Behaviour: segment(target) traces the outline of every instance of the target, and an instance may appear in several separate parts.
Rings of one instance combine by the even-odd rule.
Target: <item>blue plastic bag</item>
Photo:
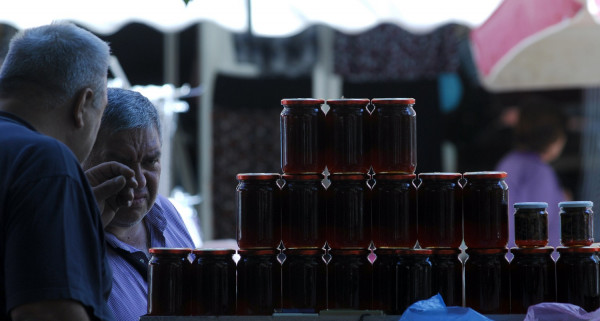
[[[446,321],[450,320],[463,321],[491,321],[491,320],[470,308],[456,307],[457,306],[446,307],[446,306],[440,294],[439,293],[429,299],[416,302],[407,308],[405,312],[401,315],[400,321]]]

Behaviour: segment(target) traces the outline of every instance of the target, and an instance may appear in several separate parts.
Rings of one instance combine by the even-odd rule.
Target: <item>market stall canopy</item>
[[[382,23],[395,23],[410,31],[417,32],[426,32],[442,24],[453,22],[473,27],[482,23],[496,8],[502,0],[369,0],[209,0],[191,0],[186,7],[183,0],[4,0],[0,2],[0,23],[8,24],[18,29],[36,26],[49,23],[54,20],[65,20],[77,23],[95,32],[106,34],[113,33],[127,23],[136,22],[146,24],[164,32],[180,30],[194,23],[205,21],[212,21],[234,32],[247,32],[251,17],[252,33],[263,36],[281,37],[295,34],[314,24],[323,24],[344,32],[361,32]]]
[[[600,15],[598,8],[600,0],[505,0],[486,22],[471,31],[471,40],[474,59],[479,70],[481,83],[489,90],[498,92],[509,91],[580,88],[600,86],[600,65],[598,61],[600,54],[600,26],[598,22]]]

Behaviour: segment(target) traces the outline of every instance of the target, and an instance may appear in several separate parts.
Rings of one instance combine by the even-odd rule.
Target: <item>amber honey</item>
[[[327,287],[326,278],[326,264],[323,259],[324,251],[321,249],[309,249],[293,250],[285,250],[286,258],[282,265],[282,282],[283,304],[283,312],[310,313],[317,313],[326,308],[326,291]]]
[[[162,316],[167,315],[184,315],[189,314],[190,290],[190,271],[191,263],[189,257],[192,249],[182,248],[152,248],[148,250],[152,256],[149,265],[148,304],[148,315]]]
[[[515,244],[519,247],[545,247],[548,243],[548,213],[546,211],[548,204],[544,202],[522,202],[514,204],[515,212],[514,211]]]
[[[511,295],[511,314],[526,314],[529,306],[544,302],[556,302],[556,287],[555,276],[556,270],[555,263],[551,256],[554,249],[551,247],[543,247],[539,248],[512,248],[511,252],[514,256],[510,263]]]
[[[270,315],[281,310],[281,265],[277,258],[278,250],[272,249],[264,249],[260,250],[239,250],[240,259],[237,265],[237,315]]]
[[[430,261],[432,266],[432,293],[440,293],[444,301],[447,306],[462,306],[463,302],[462,294],[463,286],[463,264],[459,257],[461,250],[459,249],[433,249],[430,257]]]
[[[594,240],[593,235],[593,213],[592,209],[593,203],[589,201],[572,201],[568,202],[559,202],[561,225],[561,244],[564,246],[588,246],[592,244]]]
[[[557,302],[566,303],[570,303],[581,307],[587,311],[594,311],[600,307],[600,266],[596,253],[598,249],[594,247],[589,247],[560,247],[556,250],[561,254],[556,261],[556,276]]]
[[[509,263],[506,258],[507,248],[501,249],[466,249],[468,256],[465,262],[465,305],[483,314],[506,314],[510,313],[510,298]]]
[[[373,272],[371,262],[368,260],[369,250],[364,249],[346,250],[331,250],[331,259],[328,265],[328,309],[353,309],[362,310],[371,309],[372,301]]]
[[[230,249],[197,249],[192,251],[194,257],[191,267],[191,315],[234,315],[236,303],[236,265],[233,256],[236,250]]]

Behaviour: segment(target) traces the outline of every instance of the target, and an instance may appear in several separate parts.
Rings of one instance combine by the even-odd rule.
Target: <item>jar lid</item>
[[[326,102],[327,105],[332,106],[336,106],[355,105],[363,105],[365,106],[369,104],[370,100],[361,98],[362,99],[353,99],[350,98],[346,99],[328,99]]]
[[[286,98],[281,100],[281,104],[284,105],[320,105],[324,103],[324,99],[306,98]]]
[[[296,248],[294,249],[287,249],[286,248],[285,253],[289,255],[314,255],[325,254],[324,250],[322,249],[317,249],[313,248],[309,249],[302,249]]]
[[[357,173],[349,174],[344,174],[336,173],[330,175],[330,180],[366,180],[368,176],[369,175],[363,174],[355,174]]]
[[[321,180],[323,179],[322,175],[318,174],[284,174],[280,176],[285,180]]]
[[[240,173],[238,174],[237,175],[237,180],[276,180],[280,178],[280,174],[276,173]]]
[[[418,177],[424,179],[436,179],[449,180],[458,179],[462,177],[462,174],[460,173],[439,172],[431,172],[429,173],[420,173],[419,172]]]
[[[272,248],[264,248],[260,249],[242,249],[238,250],[238,254],[241,256],[248,255],[271,255],[276,254],[280,251],[279,250]]]
[[[396,253],[399,255],[431,255],[433,252],[433,250],[431,249],[397,249]]]
[[[222,255],[231,255],[235,254],[235,250],[233,249],[217,248],[202,248],[200,249],[195,249],[191,252],[195,255],[211,256]]]
[[[377,180],[413,180],[416,178],[416,174],[402,174],[382,173],[376,173],[373,177]]]
[[[435,255],[457,255],[461,253],[461,252],[460,248],[434,248],[436,249],[432,249],[432,254]]]
[[[406,105],[410,104],[411,105],[415,104],[415,99],[413,98],[375,98],[371,100],[371,104],[390,105],[401,104]]]
[[[156,247],[154,248],[150,248],[149,251],[150,254],[163,254],[182,255],[186,255],[191,253],[193,249],[189,248],[172,248],[160,247]]]
[[[589,207],[593,207],[593,202],[591,201],[565,201],[563,202],[559,202],[558,204],[559,208],[561,207],[566,208],[570,208]]]
[[[510,249],[510,252],[514,254],[548,254],[553,252],[555,248],[548,246],[544,247],[537,247],[524,248],[514,247]]]
[[[600,248],[596,246],[580,246],[576,247],[557,247],[556,250],[560,253],[592,253],[599,252]]]
[[[507,177],[507,173],[506,172],[498,171],[481,171],[477,172],[465,172],[463,175],[464,178],[479,179],[502,179]]]
[[[521,208],[524,209],[537,209],[541,208],[545,209],[548,207],[548,203],[544,202],[517,202],[519,203],[514,203],[514,208],[517,209]]]
[[[358,249],[332,249],[330,250],[332,255],[365,255],[369,253],[369,249],[365,248],[362,248]]]
[[[509,249],[505,248],[468,248],[465,250],[468,255],[476,254],[496,254],[507,253]]]

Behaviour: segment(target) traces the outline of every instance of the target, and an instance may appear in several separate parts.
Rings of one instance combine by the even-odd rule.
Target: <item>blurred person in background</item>
[[[83,165],[87,171],[103,164],[116,162],[133,170],[137,184],[131,206],[119,209],[115,212],[103,215],[111,218],[105,228],[108,249],[107,254],[110,265],[113,271],[113,286],[108,301],[110,309],[117,320],[138,321],[139,317],[147,313],[149,249],[155,247],[184,248],[193,248],[194,244],[179,213],[168,199],[158,194],[159,181],[161,172],[160,158],[162,142],[160,118],[157,109],[147,98],[135,91],[116,88],[108,88],[108,102],[94,147]]]
[[[565,145],[567,136],[566,129],[566,117],[558,107],[544,100],[536,98],[530,98],[519,104],[520,112],[515,130],[516,144],[515,148],[503,157],[496,166],[496,170],[507,172],[506,182],[509,189],[509,248],[515,246],[514,208],[514,204],[520,202],[547,202],[549,246],[556,247],[560,245],[560,222],[558,202],[569,200],[560,183],[558,176],[551,165],[561,154]]]
[[[117,208],[125,203],[110,203],[109,196],[125,188],[133,173],[111,165],[94,168],[94,175],[104,181],[99,190],[92,190],[80,165],[92,148],[106,104],[107,76],[110,53],[109,46],[90,32],[69,23],[54,23],[49,25],[23,30],[12,39],[0,72],[0,180],[0,211],[2,238],[0,274],[0,320],[114,320],[106,303],[111,286],[111,272],[107,261],[104,234],[99,210],[105,207]],[[127,203],[127,195],[121,200]]]

